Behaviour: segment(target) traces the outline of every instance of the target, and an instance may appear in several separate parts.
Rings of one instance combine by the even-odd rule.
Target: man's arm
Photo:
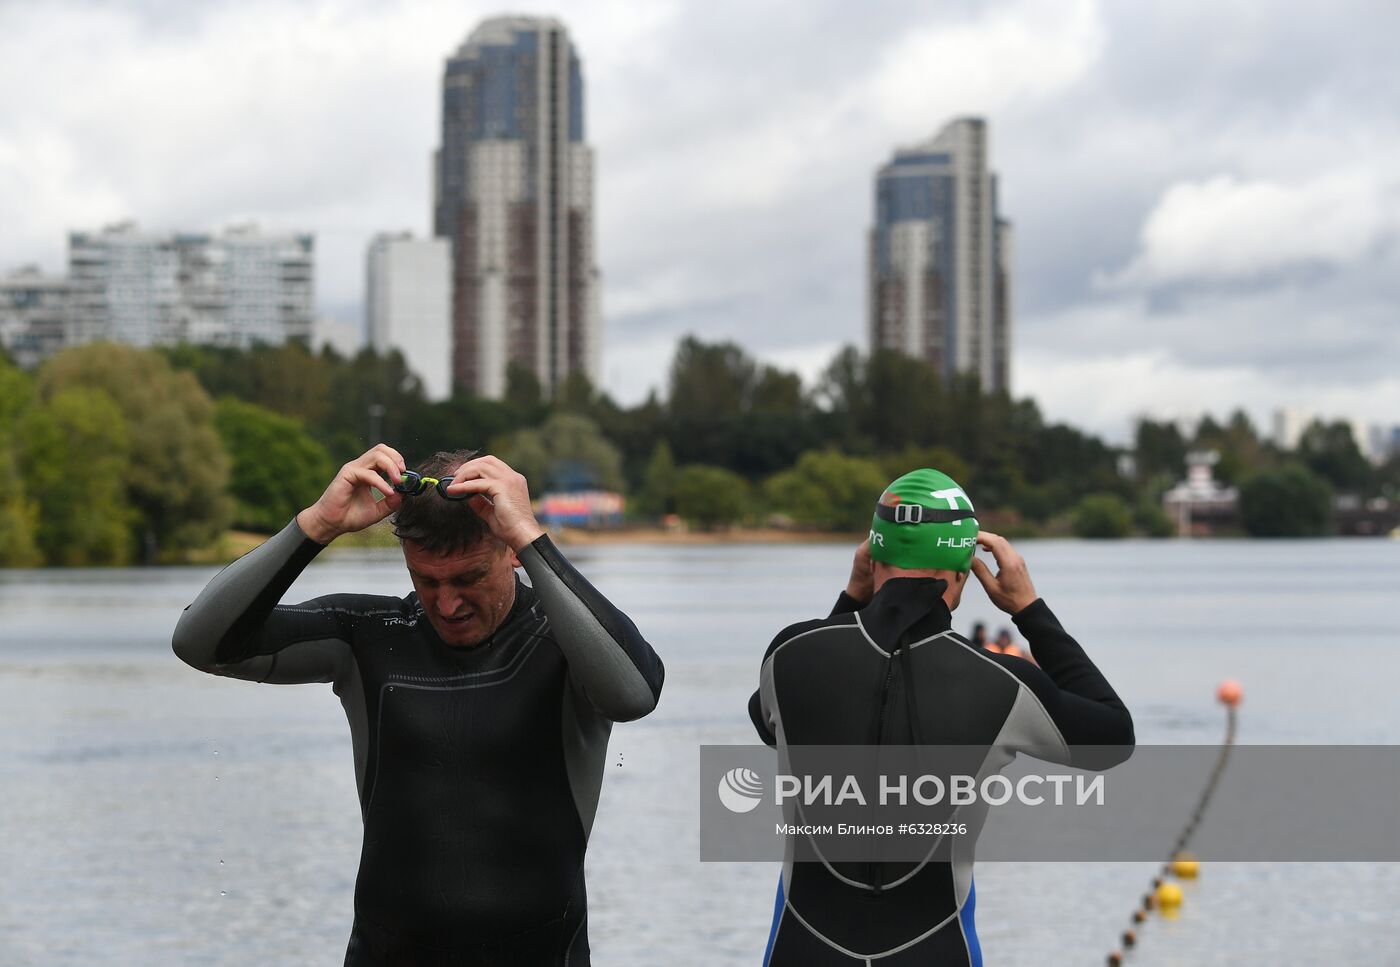
[[[493,534],[511,548],[526,571],[548,617],[554,638],[568,665],[571,680],[598,713],[613,721],[631,721],[654,710],[664,681],[662,662],[631,621],[583,577],[556,548],[533,516],[526,479],[494,455],[468,460],[456,470],[447,493],[468,496],[471,508],[487,523]]]
[[[1135,743],[1132,719],[1128,709],[1078,643],[1070,636],[1035,591],[1024,560],[1005,539],[984,530],[978,537],[979,546],[992,552],[999,569],[994,575],[984,561],[973,559],[972,570],[995,605],[1010,615],[1028,643],[1040,667],[1013,656],[987,655],[1029,686],[1070,749],[1074,766],[1104,770],[1129,758]],[[1088,746],[1113,748],[1083,749]]]
[[[657,705],[664,679],[664,665],[630,619],[595,588],[563,556],[547,535],[541,535],[517,553],[549,618],[553,636],[568,664],[570,676],[592,706],[601,714],[612,721],[629,721],[648,715]]]
[[[323,545],[309,539],[293,519],[282,531],[218,573],[182,615],[173,634],[174,653],[193,667],[207,673],[253,681],[284,684],[335,681],[351,659],[344,603],[332,596],[289,607],[278,607],[278,601]]]
[[[1126,706],[1076,640],[1065,630],[1043,599],[1037,600],[1011,618],[1025,637],[1040,667],[1013,656],[989,655],[1024,681],[1032,688],[1068,744],[1072,746],[1125,746],[1125,753],[1119,761],[1127,760],[1135,741],[1132,718]]]
[[[342,466],[316,503],[300,512],[282,531],[219,573],[182,615],[173,636],[174,653],[193,667],[209,673],[255,681],[278,683],[329,682],[337,680],[352,661],[348,623],[359,596],[331,596],[293,606],[277,606],[282,596],[316,554],[339,535],[360,530],[386,518],[402,501],[389,482],[398,480],[406,466],[400,453],[381,443]]]

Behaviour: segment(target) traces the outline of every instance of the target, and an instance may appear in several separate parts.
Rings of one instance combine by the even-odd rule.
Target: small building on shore
[[[1163,494],[1163,509],[1176,524],[1178,536],[1208,536],[1225,529],[1232,529],[1240,526],[1238,488],[1224,486],[1213,478],[1213,468],[1220,458],[1215,450],[1187,453],[1187,478]]]
[[[1343,536],[1377,536],[1396,535],[1400,526],[1400,503],[1381,496],[1366,498],[1353,494],[1339,494],[1333,498],[1333,523],[1336,534]]]

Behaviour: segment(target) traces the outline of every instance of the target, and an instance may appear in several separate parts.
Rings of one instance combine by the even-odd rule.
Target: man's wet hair
[[[469,502],[445,500],[431,487],[418,496],[405,496],[399,508],[392,516],[394,532],[401,543],[411,542],[430,554],[457,554],[473,549],[483,541],[497,541],[486,522],[471,509]],[[482,454],[477,450],[465,449],[454,451],[439,451],[412,469],[421,475],[439,478],[449,476],[462,464]]]

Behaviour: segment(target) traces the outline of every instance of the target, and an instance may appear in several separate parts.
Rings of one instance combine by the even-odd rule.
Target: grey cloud
[[[588,127],[597,151],[607,379],[621,398],[636,399],[663,376],[669,345],[686,330],[739,341],[765,357],[806,359],[803,348],[864,342],[864,238],[871,219],[871,174],[896,145],[924,138],[956,112],[987,110],[1005,212],[1016,224],[1018,337],[1033,361],[1045,353],[1159,352],[1186,368],[1246,367],[1283,396],[1301,368],[1336,386],[1394,369],[1395,261],[1389,249],[1323,271],[1303,263],[1243,282],[1186,282],[1131,298],[1095,288],[1095,278],[1124,269],[1139,253],[1143,225],[1170,185],[1221,175],[1294,182],[1347,158],[1400,154],[1400,63],[1390,49],[1400,10],[1372,3],[1280,10],[1274,3],[1105,4],[1097,10],[1105,42],[1087,55],[1082,75],[978,106],[955,83],[927,93],[927,116],[916,110],[899,123],[861,97],[901,43],[924,28],[955,31],[1034,5],[891,3],[563,4],[559,10],[581,49],[588,88]],[[343,318],[360,299],[363,247],[374,230],[427,227],[428,155],[437,140],[437,88],[443,58],[488,8],[436,1],[386,8],[366,3],[275,5],[142,3],[122,10],[76,3],[45,14],[1,6],[0,96],[0,177],[7,173],[7,144],[30,150],[44,138],[71,146],[84,198],[114,199],[145,223],[204,227],[242,216],[319,233],[321,302]],[[124,104],[107,98],[112,78],[131,85],[131,57],[201,67],[190,84],[167,83],[169,104]],[[0,243],[0,268],[32,259],[36,244],[57,252],[73,217],[30,208]],[[179,103],[208,89],[226,114],[203,122]],[[81,24],[98,10],[114,24],[107,52]],[[62,45],[72,36],[95,49],[92,65]],[[259,48],[257,28],[277,30],[277,46]],[[266,69],[241,75],[235,67],[251,56]]]

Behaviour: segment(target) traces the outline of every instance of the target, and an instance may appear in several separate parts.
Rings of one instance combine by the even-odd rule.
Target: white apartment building
[[[452,343],[450,246],[446,238],[414,239],[410,233],[386,234],[376,235],[368,248],[366,300],[369,344],[380,354],[395,348],[402,353],[409,367],[423,382],[427,398],[433,401],[448,399],[452,393]]]
[[[255,226],[232,227],[221,234],[144,232],[128,221],[97,232],[72,232],[69,238],[69,281],[71,288],[71,341],[75,343],[108,340],[144,347],[185,342],[247,348],[258,343],[280,344],[290,339],[310,340],[314,308],[314,239],[308,234],[263,235]]]
[[[69,343],[70,337],[70,285],[67,278],[45,275],[36,266],[26,266],[0,277],[0,344],[17,364],[25,368],[31,368]]]

